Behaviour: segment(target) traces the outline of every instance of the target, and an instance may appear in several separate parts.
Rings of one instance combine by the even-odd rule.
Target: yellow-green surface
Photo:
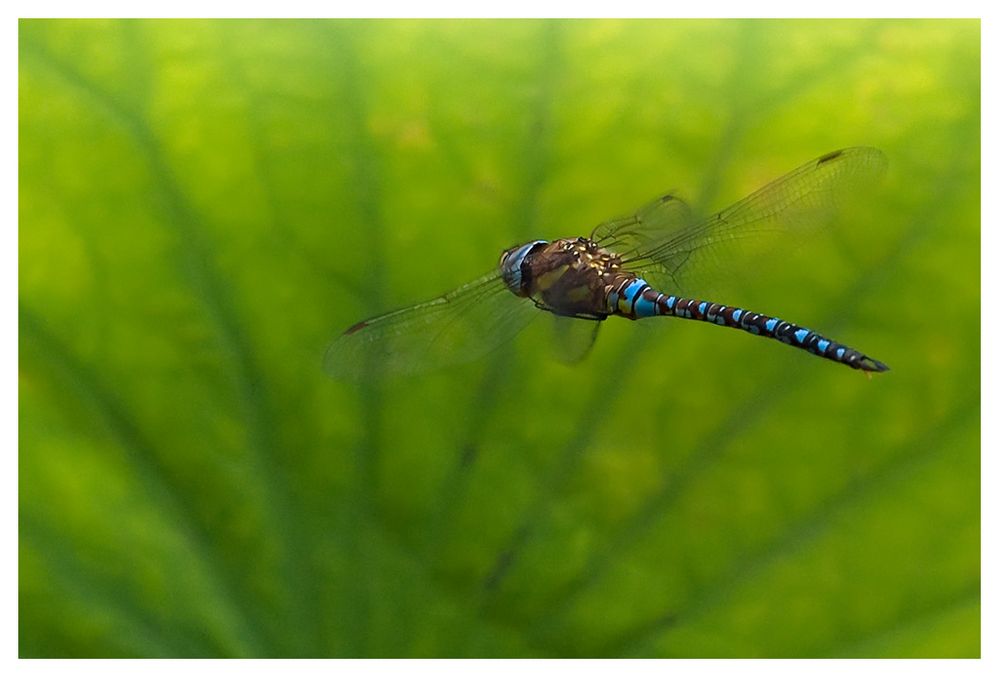
[[[979,22],[802,22],[207,22],[23,21],[20,27],[19,425],[19,650],[27,656],[979,656],[979,164]],[[891,162],[884,184],[840,213],[831,230],[732,260],[723,300],[814,327],[891,365],[891,372],[873,377],[745,333],[677,320],[609,321],[591,358],[573,367],[553,362],[544,323],[489,359],[461,368],[360,387],[334,383],[319,368],[326,342],[359,318],[441,293],[482,273],[515,241],[584,234],[596,223],[671,189],[705,209],[719,208],[820,153],[856,143],[881,147]]]

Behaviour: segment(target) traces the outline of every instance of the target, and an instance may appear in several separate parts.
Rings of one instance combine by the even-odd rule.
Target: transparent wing
[[[373,373],[386,374],[411,374],[473,360],[484,355],[521,331],[538,313],[530,301],[516,296],[507,289],[497,270],[485,276],[442,296],[417,305],[372,318],[354,325],[330,343],[324,357],[324,370],[334,378],[347,381],[361,381]]]
[[[625,268],[641,272],[652,282],[683,292],[692,285],[694,277],[716,275],[734,266],[739,253],[729,248],[733,242],[762,235],[794,231],[821,224],[832,215],[833,209],[853,192],[870,184],[884,172],[887,162],[882,151],[867,147],[852,147],[828,153],[775,180],[742,200],[704,220],[692,220],[685,204],[674,197],[665,197],[643,208],[632,217],[613,222],[604,232],[608,243],[624,243],[626,248],[616,251],[622,255]]]
[[[552,346],[555,358],[559,361],[566,364],[574,364],[580,362],[588,356],[596,340],[601,323],[601,321],[562,316],[553,316],[553,341]]]
[[[593,231],[590,238],[598,243],[603,247],[616,252],[636,251],[661,239],[666,235],[691,225],[694,221],[690,207],[681,198],[668,194],[660,197],[639,209],[636,213],[600,224]]]

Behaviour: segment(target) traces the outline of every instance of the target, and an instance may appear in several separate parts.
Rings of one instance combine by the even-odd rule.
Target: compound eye
[[[535,251],[545,247],[547,241],[534,241],[513,247],[505,251],[501,257],[500,266],[503,278],[509,289],[519,296],[526,295],[523,289],[524,279],[524,270],[527,265],[526,261],[529,255]]]
[[[521,247],[521,245],[515,245],[505,250],[501,255],[499,262],[501,266],[506,262],[511,255],[513,253]]]
[[[539,240],[532,243],[531,247],[525,255],[530,255],[545,248],[548,245],[548,241]]]

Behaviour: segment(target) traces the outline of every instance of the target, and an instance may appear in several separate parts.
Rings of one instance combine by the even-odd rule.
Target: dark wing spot
[[[822,164],[833,160],[843,155],[844,151],[842,150],[837,150],[824,155],[817,160],[817,166]]]
[[[359,331],[364,328],[368,325],[368,321],[361,321],[352,326],[345,331],[343,335],[351,335]]]

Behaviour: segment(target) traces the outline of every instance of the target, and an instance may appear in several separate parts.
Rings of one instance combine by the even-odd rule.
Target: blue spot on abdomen
[[[634,310],[635,317],[648,317],[656,315],[656,309],[653,301],[644,296],[640,296],[635,305]]]
[[[637,278],[635,280],[628,284],[623,292],[623,296],[630,301],[642,288],[648,285],[643,279]]]

